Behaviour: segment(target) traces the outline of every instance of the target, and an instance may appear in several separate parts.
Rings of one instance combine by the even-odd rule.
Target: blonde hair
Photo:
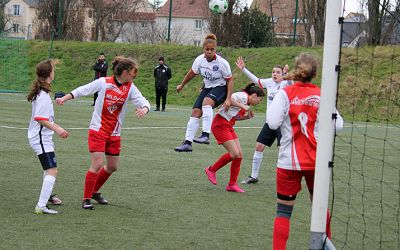
[[[138,70],[138,66],[137,61],[131,58],[126,58],[122,56],[116,56],[112,62],[112,68],[115,76],[120,76],[124,70],[128,70],[129,71],[133,69],[133,68],[137,70],[136,71]]]
[[[316,77],[317,72],[317,68],[319,63],[318,59],[314,56],[310,54],[306,53],[301,53],[296,57],[295,61],[294,70],[292,71],[285,77],[283,78],[303,82],[309,82],[314,78]]]
[[[43,90],[48,93],[51,92],[51,83],[46,81],[46,80],[54,69],[55,62],[53,60],[49,59],[36,64],[36,79],[32,82],[30,91],[29,92],[27,96],[27,100],[31,102],[35,100],[40,91]]]
[[[216,47],[217,45],[217,39],[216,35],[211,33],[212,34],[208,34],[205,38],[203,42],[203,49],[205,45],[209,43],[215,43]]]

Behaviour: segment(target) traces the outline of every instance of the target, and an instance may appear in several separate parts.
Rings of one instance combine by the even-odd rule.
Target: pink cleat
[[[216,172],[211,171],[210,169],[209,171],[210,165],[209,167],[205,168],[205,172],[208,177],[209,181],[214,185],[218,184],[217,183],[216,176]]]
[[[226,191],[231,192],[243,193],[246,192],[237,185],[238,184],[231,185],[228,184],[226,187]]]

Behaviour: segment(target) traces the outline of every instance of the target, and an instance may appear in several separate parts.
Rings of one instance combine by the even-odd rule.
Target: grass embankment
[[[52,57],[61,60],[57,68],[53,91],[62,91],[67,92],[78,86],[89,82],[93,79],[94,73],[92,67],[99,53],[104,52],[110,64],[114,55],[122,55],[134,57],[139,61],[140,71],[135,83],[146,97],[154,103],[155,98],[154,87],[153,68],[159,56],[163,55],[168,65],[172,68],[173,76],[170,82],[168,98],[168,103],[178,105],[192,105],[201,84],[201,78],[197,77],[190,82],[180,94],[176,93],[175,86],[180,83],[193,62],[194,58],[202,52],[201,48],[191,46],[165,45],[136,45],[115,43],[81,42],[67,42],[63,41],[54,43]],[[400,83],[400,55],[398,47],[364,47],[359,49],[344,49],[342,53],[342,67],[339,94],[339,109],[346,118],[354,117],[358,121],[379,121],[400,122],[400,98],[399,93]],[[219,52],[230,62],[235,80],[235,91],[241,88],[250,81],[235,67],[235,61],[238,56],[244,56],[247,67],[259,78],[269,78],[272,67],[278,64],[282,65],[286,63],[293,67],[294,58],[301,52],[311,52],[322,58],[322,48],[286,47],[282,48],[236,49],[219,47]],[[36,63],[48,57],[49,41],[29,41],[26,47],[18,45],[18,53],[12,52],[13,48],[11,44],[0,46],[0,51],[6,58],[1,61],[2,72],[9,72],[0,77],[0,85],[1,89],[28,91],[29,83],[34,78],[34,68]],[[265,105],[260,105],[256,111],[265,111]],[[321,80],[321,74],[319,74],[315,82],[319,84]],[[25,57],[20,55],[26,53]]]

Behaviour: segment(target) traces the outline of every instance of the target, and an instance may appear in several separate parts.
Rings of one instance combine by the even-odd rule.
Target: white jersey
[[[243,113],[246,111],[238,107],[231,105],[227,111],[225,111],[223,107],[218,111],[218,114],[223,117],[228,121],[232,122],[233,117],[235,120],[236,118],[236,117],[239,113]],[[248,105],[248,95],[246,92],[240,91],[242,92],[236,92],[231,95],[231,99],[239,103],[246,105]]]
[[[205,88],[213,88],[219,86],[226,86],[226,80],[229,80],[232,76],[231,69],[229,63],[225,59],[220,56],[216,54],[214,60],[210,62],[207,61],[204,54],[200,54],[194,61],[191,69],[195,75],[200,74],[203,78]]]
[[[113,136],[120,136],[121,129],[125,116],[127,108],[127,102],[130,101],[138,108],[142,108],[147,107],[150,111],[150,103],[143,97],[141,93],[133,83],[125,83],[118,85],[114,76],[102,77],[90,83],[77,88],[70,93],[76,98],[83,96],[91,95],[98,91],[98,99],[97,97],[89,128],[96,131],[100,131],[101,130],[106,133]]]
[[[54,152],[54,144],[52,140],[52,137],[54,133],[53,131],[41,125],[38,121],[43,120],[49,121],[50,123],[54,123],[54,113],[53,104],[51,98],[49,94],[43,90],[41,90],[34,101],[32,101],[32,113],[30,122],[28,130],[28,137],[30,145],[37,155],[50,152]]]
[[[273,100],[277,92],[285,87],[293,84],[293,82],[292,81],[284,80],[279,83],[275,82],[272,78],[265,79],[261,79],[252,74],[248,69],[244,68],[243,71],[246,75],[253,83],[258,84],[261,88],[266,90],[267,92],[267,99],[266,114],[269,106],[270,107]]]

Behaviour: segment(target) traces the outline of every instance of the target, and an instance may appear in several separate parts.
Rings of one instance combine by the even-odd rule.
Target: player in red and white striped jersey
[[[302,53],[296,58],[294,71],[290,72],[287,78],[295,80],[294,85],[285,88],[277,93],[267,113],[267,121],[271,129],[281,129],[282,136],[277,165],[277,215],[274,222],[273,243],[273,249],[286,249],[286,243],[289,235],[290,223],[290,219],[295,202],[297,193],[301,190],[301,181],[304,176],[312,201],[316,152],[318,129],[318,116],[320,100],[320,89],[310,81],[317,76],[317,59],[308,54]],[[336,124],[336,130],[340,130],[343,125],[343,119],[335,109],[337,115]],[[329,210],[327,213],[327,227],[326,232],[329,238],[330,236]]]
[[[51,90],[51,83],[54,79],[54,62],[51,60],[47,60],[39,63],[36,67],[36,72],[37,78],[33,81],[31,89],[27,97],[28,101],[32,102],[32,114],[28,131],[28,137],[30,145],[38,156],[44,171],[42,186],[38,202],[35,208],[35,214],[57,214],[58,212],[45,206],[49,200],[54,204],[61,205],[61,200],[51,195],[56,180],[57,172],[57,163],[54,148],[54,144],[52,138],[55,131],[60,138],[67,138],[69,134],[67,131],[54,122],[54,113],[52,100],[49,94]]]
[[[132,81],[138,73],[137,64],[134,60],[122,57],[116,57],[113,62],[114,76],[100,78],[88,84],[79,87],[63,97],[56,100],[58,105],[62,105],[65,101],[83,96],[91,95],[98,91],[98,97],[96,101],[89,128],[88,144],[91,155],[91,165],[86,174],[82,207],[85,209],[93,209],[91,202],[92,198],[101,204],[108,204],[107,200],[103,198],[99,192],[100,189],[110,176],[118,167],[119,156],[121,148],[121,138],[120,140],[121,129],[126,113],[128,100],[136,106],[136,116],[140,118],[145,116],[150,111],[150,105]],[[104,153],[106,156],[106,165],[103,165],[103,161]]]
[[[259,104],[265,94],[261,88],[250,82],[242,91],[232,94],[231,101],[231,105],[227,111],[222,107],[214,118],[213,120],[211,129],[218,144],[222,144],[228,152],[224,154],[212,165],[206,168],[205,172],[210,182],[215,185],[217,184],[216,175],[217,171],[231,161],[230,181],[226,187],[226,191],[235,192],[244,192],[237,184],[237,179],[239,174],[242,157],[242,150],[237,136],[233,128],[236,120],[242,120],[251,118],[254,116],[253,112],[249,110],[250,106],[254,106]]]

